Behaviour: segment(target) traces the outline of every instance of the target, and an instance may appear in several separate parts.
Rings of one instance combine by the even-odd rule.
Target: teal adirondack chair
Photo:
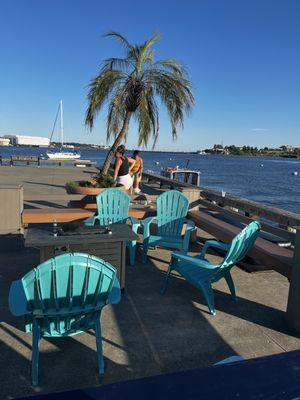
[[[172,255],[167,274],[166,275],[161,292],[165,292],[170,274],[172,270],[176,270],[189,282],[201,290],[208,305],[209,310],[212,315],[216,314],[214,303],[214,295],[212,287],[212,283],[216,282],[222,278],[225,278],[233,299],[236,300],[236,296],[234,283],[230,273],[231,268],[244,258],[252,247],[259,233],[261,227],[259,221],[253,221],[247,226],[232,240],[231,244],[222,243],[215,240],[207,240],[201,253],[196,256],[190,256],[186,254],[174,252]],[[205,254],[209,247],[223,250],[227,252],[222,262],[216,265],[211,263],[205,259]]]
[[[190,233],[196,228],[194,222],[186,218],[189,206],[189,199],[177,190],[169,190],[157,197],[157,215],[155,216],[149,217],[141,221],[144,229],[143,246],[143,263],[147,262],[147,254],[149,246],[154,246],[158,245],[163,247],[171,248],[187,252],[189,248]],[[150,235],[150,225],[156,220],[157,222],[157,235]],[[186,224],[185,232],[183,235],[183,228]]]
[[[128,217],[128,215],[130,204],[130,197],[123,191],[117,188],[109,188],[99,194],[96,198],[98,210],[98,215],[89,218],[85,220],[85,226],[94,226],[97,222],[101,225],[107,226],[113,223],[125,223],[130,220],[133,232],[137,233],[140,223],[138,219],[133,217]],[[136,241],[129,241],[126,243],[129,253],[130,265],[135,265],[136,245]]]
[[[102,340],[100,318],[103,307],[108,304],[117,304],[120,300],[120,289],[115,268],[101,259],[87,254],[79,253],[67,253],[48,260],[29,272],[21,279],[12,283],[9,295],[9,304],[12,314],[25,317],[25,332],[32,332],[32,385],[38,385],[39,342],[42,337],[56,337],[71,336],[91,329],[95,330],[98,359],[98,366],[99,374],[104,374],[104,364],[102,350]]]

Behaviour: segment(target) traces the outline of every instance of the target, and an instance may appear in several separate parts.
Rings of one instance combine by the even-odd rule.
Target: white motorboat
[[[68,151],[65,151],[63,145],[64,140],[63,119],[63,103],[61,99],[59,106],[56,116],[50,139],[50,141],[51,141],[55,127],[58,117],[59,113],[60,115],[60,122],[61,142],[61,146],[60,150],[47,151],[46,154],[49,160],[73,160],[80,159],[81,157],[80,153],[73,151],[69,150],[70,146],[68,146]]]
[[[184,168],[179,168],[179,166],[171,167],[167,167],[161,168],[161,175],[170,179],[174,179],[186,183],[193,185],[200,186],[200,178],[201,172],[196,170],[189,169],[187,168],[188,164],[187,162],[187,166]]]

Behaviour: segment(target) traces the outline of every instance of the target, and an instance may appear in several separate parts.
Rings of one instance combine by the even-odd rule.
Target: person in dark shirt
[[[135,161],[133,158],[124,156],[125,150],[125,145],[119,145],[115,153],[114,178],[118,186],[122,185],[131,196],[132,190],[133,181],[132,177],[130,173],[135,163]]]

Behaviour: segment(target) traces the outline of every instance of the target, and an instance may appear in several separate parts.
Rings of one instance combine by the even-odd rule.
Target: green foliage
[[[107,174],[103,174],[99,173],[95,178],[94,180],[95,182],[95,187],[104,188],[109,188],[115,186],[115,181],[114,183],[113,177]]]
[[[67,183],[68,186],[76,188],[76,187],[103,188],[107,188],[114,187],[115,183],[112,176],[99,173],[90,181],[71,181]]]
[[[67,183],[67,185],[74,188],[81,187],[95,187],[95,186],[92,181],[71,181]]]
[[[159,39],[159,35],[154,35],[143,43],[136,45],[130,44],[125,37],[116,32],[109,32],[106,36],[113,37],[120,41],[125,51],[125,56],[121,58],[109,58],[103,62],[99,74],[91,82],[88,97],[88,104],[85,123],[92,130],[95,118],[104,105],[108,104],[107,129],[107,140],[117,137],[123,125],[126,116],[132,115],[136,118],[138,125],[138,146],[147,145],[152,136],[154,148],[159,132],[159,114],[157,99],[164,105],[167,111],[171,125],[173,138],[177,138],[177,126],[183,127],[184,117],[184,112],[189,112],[194,103],[194,99],[191,89],[191,84],[186,71],[182,64],[172,58],[154,62],[153,46]]]

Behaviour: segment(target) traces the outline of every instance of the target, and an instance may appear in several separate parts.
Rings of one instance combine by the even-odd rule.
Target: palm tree
[[[107,138],[108,142],[113,136],[115,140],[107,156],[102,169],[102,174],[107,174],[116,149],[126,138],[131,118],[135,117],[138,124],[138,146],[147,146],[152,136],[154,148],[159,132],[159,114],[157,102],[158,97],[167,110],[172,130],[173,139],[177,139],[177,125],[183,127],[184,117],[184,112],[188,112],[194,104],[194,99],[191,89],[191,85],[186,71],[182,65],[174,59],[167,59],[154,62],[152,46],[159,40],[159,36],[155,35],[140,45],[131,45],[125,37],[116,32],[109,32],[105,36],[114,37],[121,42],[125,50],[125,58],[109,58],[102,63],[99,75],[91,81],[89,90],[85,124],[92,130],[95,118],[104,105],[108,103],[107,130]]]

